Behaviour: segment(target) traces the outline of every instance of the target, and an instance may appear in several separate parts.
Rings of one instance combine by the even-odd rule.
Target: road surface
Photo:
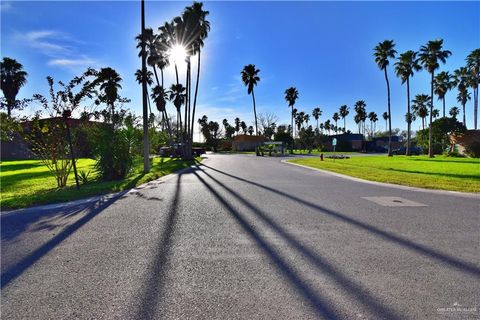
[[[343,319],[476,319],[480,317],[479,198],[414,191],[363,183],[283,163],[277,158],[260,158],[250,155],[209,155],[199,166],[111,198],[63,207],[24,210],[1,214],[2,319],[311,319],[320,318]]]

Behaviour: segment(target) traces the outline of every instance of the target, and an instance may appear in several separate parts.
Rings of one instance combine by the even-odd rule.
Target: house
[[[255,151],[257,147],[261,145],[267,140],[264,136],[246,135],[238,135],[234,137],[233,136],[232,149],[234,151]]]

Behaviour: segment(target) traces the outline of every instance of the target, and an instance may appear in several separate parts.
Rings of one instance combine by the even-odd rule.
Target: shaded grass
[[[368,157],[355,157],[340,160],[326,159],[322,162],[317,158],[296,159],[288,161],[294,163],[347,175],[368,180],[382,182],[425,188],[467,192],[480,192],[480,159],[462,158],[456,158],[440,156],[433,158],[429,158],[426,156],[396,156],[392,157],[382,156],[370,156]]]
[[[348,155],[357,155],[362,153],[356,152],[342,152],[336,151],[335,153],[333,152],[327,152],[323,151],[323,152],[318,151],[318,149],[313,149],[311,153],[308,153],[308,150],[305,150],[295,149],[293,150],[294,154],[305,155],[311,154],[312,155],[320,155],[320,153],[323,153],[325,155],[330,155],[334,154],[341,155],[339,154]]]
[[[19,208],[42,204],[68,201],[108,193],[117,192],[134,187],[192,165],[195,162],[168,158],[152,158],[150,173],[143,174],[143,158],[135,159],[132,171],[125,179],[114,181],[97,181],[97,174],[93,168],[95,161],[91,159],[78,159],[77,164],[77,171],[90,171],[89,178],[90,182],[80,186],[80,190],[76,190],[73,169],[70,173],[66,188],[58,188],[54,177],[42,163],[38,160],[3,161],[0,165],[1,195],[0,204],[3,210],[8,209]]]

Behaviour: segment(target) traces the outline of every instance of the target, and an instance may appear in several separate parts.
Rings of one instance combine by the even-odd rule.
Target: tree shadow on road
[[[298,272],[293,269],[274,249],[264,238],[263,236],[254,229],[240,212],[236,209],[196,172],[193,172],[199,180],[222,205],[251,238],[255,241],[258,246],[272,262],[281,273],[310,304],[319,317],[329,319],[340,319],[340,317],[332,306],[331,303],[321,296],[299,276]]]
[[[292,200],[315,210],[320,213],[328,215],[366,231],[384,240],[388,241],[412,251],[449,266],[460,271],[471,275],[480,279],[480,268],[471,263],[463,261],[457,258],[428,247],[397,235],[393,233],[382,230],[376,227],[350,217],[346,215],[329,209],[308,201],[299,198],[282,191],[254,182],[230,174],[201,163],[196,166],[204,167],[227,176],[263,189]]]
[[[136,319],[153,319],[157,317],[156,313],[159,308],[160,302],[160,298],[163,294],[166,278],[166,271],[170,258],[170,254],[172,246],[172,242],[178,218],[178,206],[181,189],[181,178],[182,174],[178,174],[177,178],[176,187],[173,199],[168,209],[165,225],[162,233],[158,239],[157,244],[154,251],[155,255],[152,260],[147,277],[142,287],[139,300],[141,302],[137,309],[136,314]]]
[[[83,216],[74,223],[64,227],[62,231],[27,255],[12,263],[3,271],[4,262],[2,260],[1,288],[2,289],[22,274],[30,267],[58,245],[108,207],[126,192],[126,191],[114,195],[112,198],[101,198],[100,200],[87,204],[78,205],[64,209],[59,215],[64,216],[78,214],[85,211]],[[27,226],[43,216],[41,212],[29,214],[31,213],[7,214],[4,218],[2,215],[2,241],[3,239],[3,230],[8,228],[14,226],[17,221],[20,224],[16,226],[21,233],[26,230]],[[18,232],[7,236],[12,239]],[[18,221],[14,220],[18,217]]]

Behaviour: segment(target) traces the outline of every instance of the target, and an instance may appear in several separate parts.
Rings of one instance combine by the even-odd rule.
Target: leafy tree
[[[396,51],[394,49],[395,45],[393,40],[385,40],[377,45],[374,50],[375,61],[380,69],[384,71],[385,78],[387,86],[387,100],[388,104],[387,113],[388,111],[389,132],[388,155],[392,157],[391,138],[391,118],[390,95],[390,87],[388,78],[387,73],[387,67],[389,64],[389,59],[395,58]]]
[[[434,76],[435,70],[439,69],[439,62],[446,63],[446,59],[451,55],[451,52],[447,50],[443,50],[443,40],[443,39],[430,41],[425,45],[420,48],[419,59],[425,70],[427,70],[431,75],[430,114],[430,122],[429,126],[430,130],[429,139],[429,157],[433,157],[431,124],[432,122],[432,111],[434,106],[433,102],[434,86]]]
[[[241,121],[240,124],[240,128],[242,129],[242,133],[245,134],[247,133],[247,126],[245,122],[243,121]]]
[[[197,121],[199,123],[201,127],[201,131],[204,136],[207,145],[211,147],[212,147],[213,151],[217,153],[220,135],[220,127],[218,123],[212,121],[208,121],[208,117],[205,115]]]
[[[14,59],[4,57],[0,64],[1,84],[1,88],[6,101],[6,104],[2,103],[2,108],[6,108],[8,117],[11,117],[12,110],[16,109],[20,109],[23,107],[22,103],[16,100],[16,96],[18,95],[20,88],[26,84],[27,80],[27,72],[24,71],[22,65]]]
[[[449,135],[453,133],[462,133],[466,130],[465,126],[454,118],[443,117],[433,121],[431,128],[418,131],[416,136],[417,140],[417,144],[423,148],[425,148],[430,145],[430,132],[432,133],[433,151],[437,154],[442,153],[449,145]]]
[[[248,126],[248,129],[247,130],[249,135],[253,135],[254,130],[253,132],[253,126]]]
[[[410,77],[413,77],[415,71],[420,71],[421,67],[419,63],[417,57],[417,52],[410,50],[400,54],[397,62],[395,64],[395,71],[397,76],[401,78],[402,84],[407,83],[407,112],[406,116],[407,128],[407,138],[406,155],[409,156],[410,154],[411,125],[413,117],[410,108]]]
[[[244,83],[247,88],[247,93],[252,95],[254,112],[255,124],[255,132],[257,136],[258,134],[257,114],[256,111],[256,104],[254,92],[254,88],[260,80],[260,78],[257,74],[261,71],[258,69],[256,69],[255,65],[251,64],[249,64],[244,67],[241,73],[243,83]]]

